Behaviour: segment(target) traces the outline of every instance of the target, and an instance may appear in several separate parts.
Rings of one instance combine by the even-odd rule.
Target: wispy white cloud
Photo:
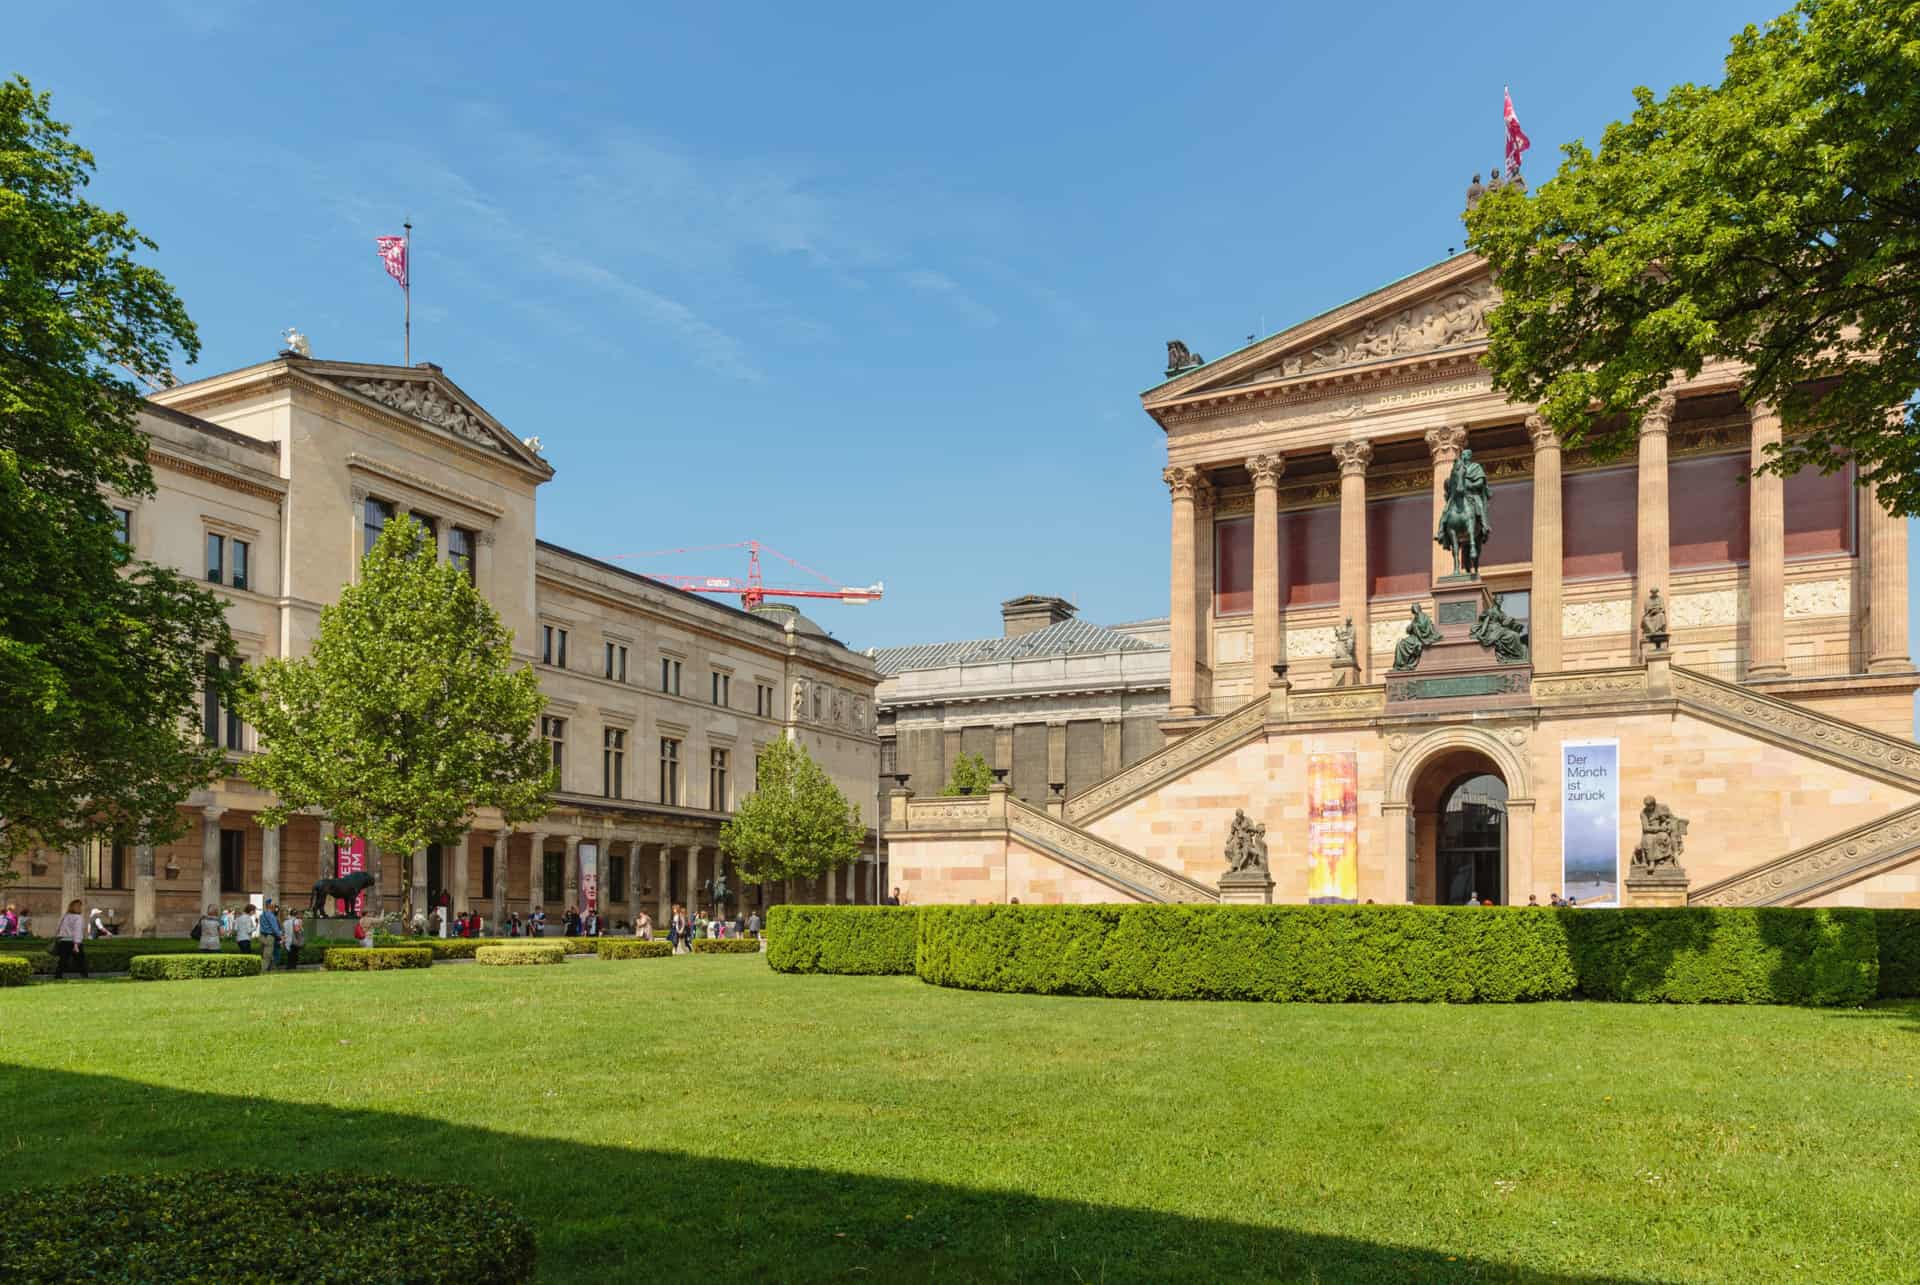
[[[900,272],[900,280],[911,289],[940,298],[955,309],[972,324],[983,327],[994,327],[1000,319],[994,311],[974,298],[958,283],[943,273],[926,268],[915,268]]]
[[[697,360],[708,369],[727,377],[758,382],[763,376],[747,361],[742,345],[731,335],[702,318],[685,304],[635,283],[596,263],[551,252],[542,252],[539,257],[540,265],[555,276],[589,285],[624,300],[638,308],[642,318],[677,334],[693,351]]]

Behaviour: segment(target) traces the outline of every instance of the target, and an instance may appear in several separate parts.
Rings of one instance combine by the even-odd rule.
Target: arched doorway
[[[1418,767],[1408,791],[1408,900],[1423,904],[1462,905],[1471,897],[1505,905],[1509,900],[1508,839],[1508,783],[1502,769],[1484,752],[1461,746],[1444,748]]]
[[[1439,813],[1435,849],[1436,888],[1441,904],[1462,904],[1478,898],[1506,904],[1506,785],[1496,773],[1478,772],[1457,781],[1444,794]]]

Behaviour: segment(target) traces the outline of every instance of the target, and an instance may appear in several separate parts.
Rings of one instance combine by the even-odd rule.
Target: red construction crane
[[[879,601],[883,596],[885,586],[879,581],[868,587],[846,586],[825,589],[768,587],[762,581],[760,555],[763,550],[829,585],[836,584],[831,578],[756,540],[623,555],[615,555],[615,560],[650,558],[723,549],[749,549],[748,571],[745,580],[725,577],[646,573],[649,577],[690,592],[718,594],[738,594],[743,608],[752,609],[762,604],[767,597],[827,599],[857,604]]]

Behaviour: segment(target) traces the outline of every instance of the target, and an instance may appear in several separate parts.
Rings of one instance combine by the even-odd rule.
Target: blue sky
[[[1137,406],[1175,336],[1212,357],[1443,257],[1463,239],[1457,216],[1466,179],[1498,158],[1503,83],[1536,144],[1528,172],[1544,179],[1562,139],[1588,137],[1630,108],[1633,85],[1716,78],[1728,35],[1785,1],[1585,4],[754,6],[271,4],[224,0],[161,0],[137,7],[39,6],[9,15],[4,69],[28,74],[100,160],[94,198],[130,212],[201,326],[203,374],[268,358],[288,324],[308,332],[319,358],[399,361],[401,294],[382,273],[371,238],[416,223],[414,359],[434,361],[520,435],[539,434],[559,475],[541,494],[542,535],[599,556],[758,538],[847,583],[887,582],[884,604],[808,609],[853,646],[993,635],[1001,598],[1057,592],[1103,622],[1165,613],[1168,508],[1159,431]],[[742,574],[743,552],[629,562],[641,570]]]

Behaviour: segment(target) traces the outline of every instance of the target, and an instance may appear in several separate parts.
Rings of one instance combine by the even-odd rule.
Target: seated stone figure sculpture
[[[1432,619],[1426,615],[1421,605],[1417,603],[1411,607],[1411,618],[1404,635],[1396,644],[1393,670],[1402,672],[1414,669],[1427,646],[1444,639]]]
[[[1523,663],[1530,658],[1526,623],[1505,613],[1502,595],[1495,595],[1491,604],[1477,619],[1469,634],[1472,638],[1493,651],[1497,659],[1504,663]]]

